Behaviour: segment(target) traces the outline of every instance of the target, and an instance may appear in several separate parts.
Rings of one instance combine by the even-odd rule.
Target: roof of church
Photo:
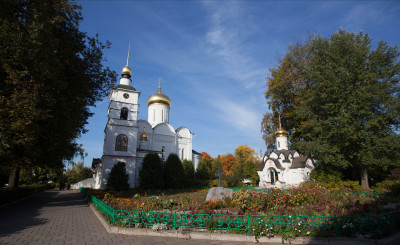
[[[288,157],[290,156],[288,155],[292,155],[293,156],[294,155],[296,151],[294,150],[279,150],[272,152],[278,155],[278,159],[281,153],[282,154],[283,154],[285,158],[284,162],[290,162]],[[271,152],[270,156],[272,154]]]
[[[286,168],[283,168],[279,161],[279,160],[271,158],[269,158],[264,161],[262,160],[259,165],[259,169],[258,167],[257,171],[263,171],[263,170],[265,166],[266,161],[271,160],[273,161],[278,169],[284,170]]]
[[[99,158],[93,158],[92,163],[92,168],[95,168],[98,164],[102,163],[102,160]]]
[[[114,87],[117,88],[121,88],[127,90],[131,90],[136,91],[136,90],[133,86],[129,85],[120,84]]]
[[[192,154],[200,155],[202,154],[194,150],[192,150]]]
[[[308,157],[306,156],[299,156],[295,158],[294,157],[292,165],[288,168],[292,169],[299,168],[303,168],[307,165],[306,164]]]

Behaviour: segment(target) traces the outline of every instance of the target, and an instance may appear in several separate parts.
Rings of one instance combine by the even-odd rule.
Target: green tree
[[[184,171],[185,179],[188,180],[190,179],[194,179],[194,167],[192,161],[186,159],[184,160],[183,160],[182,164]]]
[[[242,180],[245,179],[249,179],[251,180],[253,184],[257,184],[259,176],[258,178],[257,170],[260,159],[256,156],[255,151],[255,150],[250,147],[246,145],[239,145],[235,150],[235,157],[236,161],[233,170],[233,174],[237,177],[232,179],[238,179]]]
[[[109,47],[110,43],[103,44],[96,38],[89,37],[86,33],[79,31],[79,23],[82,19],[80,6],[67,0],[51,1],[0,1],[1,12],[0,19],[0,165],[10,166],[10,188],[18,185],[19,170],[24,166],[51,168],[59,169],[63,167],[63,161],[72,159],[77,152],[81,150],[75,139],[85,132],[88,117],[92,115],[89,108],[106,95],[116,78],[116,74],[103,66],[104,59],[102,50]]]
[[[168,157],[164,167],[164,175],[165,187],[169,189],[181,188],[184,183],[185,177],[184,169],[182,165],[182,163],[177,154],[170,154]]]
[[[163,169],[159,155],[155,153],[149,153],[144,157],[142,165],[142,168],[139,173],[140,178],[139,181],[140,187],[144,189],[164,189]]]
[[[345,178],[352,179],[360,179],[363,188],[369,188],[368,179],[368,173],[372,173],[374,178],[378,172],[388,173],[399,156],[400,148],[400,139],[398,133],[400,118],[400,100],[399,78],[400,73],[399,52],[397,46],[391,47],[385,42],[381,41],[372,50],[371,41],[368,35],[361,33],[355,34],[340,30],[328,38],[318,35],[310,37],[305,43],[298,42],[290,46],[288,52],[279,62],[278,66],[272,69],[267,81],[268,89],[266,93],[270,110],[265,116],[262,131],[268,145],[273,137],[273,129],[277,128],[277,117],[280,112],[283,116],[282,124],[290,133],[290,140],[293,147],[306,155],[310,155],[322,165],[331,165],[341,170]]]
[[[93,172],[91,168],[85,167],[83,162],[78,162],[80,163],[73,164],[72,168],[67,169],[65,174],[67,177],[67,181],[72,184],[79,182],[88,178],[92,178],[93,176]]]
[[[126,164],[123,162],[119,162],[113,166],[107,180],[107,189],[109,190],[118,191],[122,191],[129,190],[129,185],[128,180],[129,182],[129,176],[127,173],[126,168]]]
[[[202,157],[198,165],[196,172],[196,178],[199,179],[208,180],[214,177],[213,175],[212,177],[212,168],[214,160],[208,153],[204,152],[201,153]]]

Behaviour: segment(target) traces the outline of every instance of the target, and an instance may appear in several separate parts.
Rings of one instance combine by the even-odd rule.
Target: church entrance
[[[270,178],[270,182],[272,185],[276,185],[275,184],[278,180],[278,176],[276,170],[274,168],[270,168],[268,169]]]

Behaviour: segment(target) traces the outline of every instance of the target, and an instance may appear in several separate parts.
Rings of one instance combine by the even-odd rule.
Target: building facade
[[[111,89],[109,96],[110,103],[108,108],[107,123],[104,131],[105,133],[102,158],[93,164],[94,174],[94,188],[99,189],[104,189],[107,184],[107,179],[112,167],[119,162],[124,162],[129,176],[129,182],[131,189],[139,186],[139,173],[142,167],[142,162],[145,155],[149,153],[157,153],[162,160],[166,160],[171,153],[177,154],[181,160],[192,160],[195,170],[202,156],[192,149],[192,142],[194,134],[186,127],[180,127],[175,130],[169,123],[169,112],[171,105],[171,99],[161,91],[161,79],[159,83],[158,91],[147,99],[148,113],[148,120],[138,120],[138,116],[139,106],[138,101],[141,93],[133,87],[131,77],[132,71],[128,64],[123,69],[119,84]]]

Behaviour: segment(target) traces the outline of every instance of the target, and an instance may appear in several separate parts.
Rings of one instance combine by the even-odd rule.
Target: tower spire
[[[126,66],[130,67],[129,66],[129,62],[130,48],[130,40],[129,42],[128,53],[127,58],[127,62]]]
[[[129,66],[130,47],[130,41],[129,44],[127,59],[127,63],[126,66],[123,67],[122,72],[122,77],[129,78],[131,77],[132,73],[132,71],[130,67]]]

